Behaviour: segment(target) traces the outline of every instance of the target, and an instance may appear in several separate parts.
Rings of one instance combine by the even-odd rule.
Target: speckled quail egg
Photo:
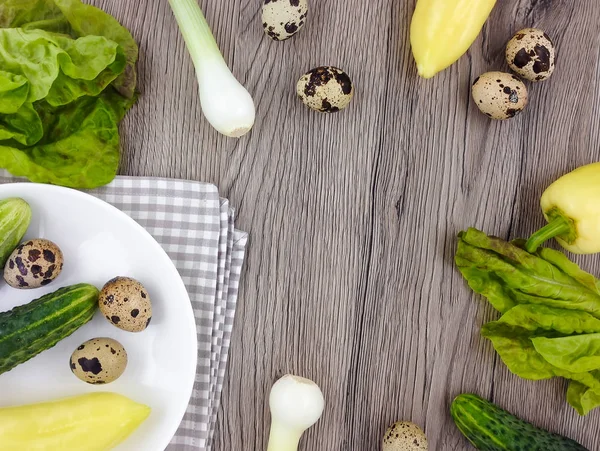
[[[22,289],[29,289],[38,288],[46,285],[53,281],[61,273],[63,266],[63,255],[59,247],[54,243],[45,239],[32,239],[21,244],[14,250],[5,264],[4,273],[4,279],[11,287]]]
[[[549,36],[542,30],[532,28],[528,28],[517,32],[514,36],[508,43],[506,49],[506,59],[510,68],[516,73],[525,79],[536,82],[548,79],[552,74],[555,68],[555,48],[553,43]]]
[[[127,354],[123,346],[117,341],[113,339],[104,337],[99,337],[87,341],[80,345],[72,354],[70,360],[70,367],[72,372],[81,380],[90,384],[107,384],[116,380],[122,375],[126,368],[128,360]]]
[[[301,77],[297,84],[297,94],[305,105],[319,112],[330,113],[336,112],[348,106],[353,97],[354,93],[353,85],[348,75],[340,69],[330,66],[322,66],[309,71]]]
[[[264,0],[262,11],[262,22],[265,33],[274,40],[281,41],[291,38],[304,26],[308,12],[308,5],[307,0]]]
[[[150,322],[152,317],[152,309],[151,300],[147,290],[140,282],[134,279],[126,277],[115,277],[105,284],[100,293],[99,298],[99,306],[100,310],[107,320],[120,329],[131,332],[140,332],[146,329]]]
[[[428,446],[427,439],[423,431],[416,425],[410,422],[397,422],[389,427],[386,432],[383,440],[382,451],[424,451],[428,450]]]
[[[528,100],[528,96],[527,89],[523,82],[515,76],[507,73],[499,72],[487,72],[478,77],[473,84],[472,89],[472,95],[474,100],[481,112],[494,119],[503,120],[511,118],[518,114],[526,107]]]

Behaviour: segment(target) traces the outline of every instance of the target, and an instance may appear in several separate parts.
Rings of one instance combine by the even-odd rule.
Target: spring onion
[[[267,451],[297,451],[300,439],[304,431],[316,423],[322,415],[324,408],[324,397],[319,387],[312,380],[292,375],[286,375],[277,381],[272,387],[269,401],[272,419],[269,442]]]
[[[208,24],[196,0],[169,0],[170,4],[194,65],[199,85],[201,107],[204,115],[210,124],[219,132],[230,137],[240,137],[247,133],[253,126],[255,118],[255,107],[252,97],[234,76],[225,61],[216,42]]]

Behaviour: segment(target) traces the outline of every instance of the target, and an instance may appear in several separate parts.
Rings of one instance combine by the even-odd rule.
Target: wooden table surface
[[[215,443],[218,451],[266,450],[270,418],[267,401],[270,387],[278,377],[290,371],[316,380],[325,393],[327,408],[320,422],[305,435],[301,450],[377,450],[386,425],[398,419],[411,420],[426,428],[431,451],[470,450],[450,419],[447,407],[455,394],[474,391],[538,425],[571,436],[594,451],[600,449],[600,411],[581,419],[566,403],[564,381],[529,382],[511,375],[479,331],[482,323],[497,316],[485,301],[471,293],[453,264],[457,232],[471,225],[502,237],[526,236],[544,223],[538,204],[540,194],[551,181],[576,166],[600,160],[600,5],[597,0],[500,0],[480,36],[462,60],[432,80],[418,79],[408,40],[408,31],[415,0],[312,0],[308,24],[289,42],[272,42],[262,31],[259,0],[205,0],[201,2],[224,56],[257,103],[257,119],[253,132],[239,140],[221,137],[207,124],[200,111],[194,70],[166,0],[93,0],[131,30],[141,49],[139,66],[142,97],[123,123],[123,174],[186,178],[215,183],[237,210],[237,226],[251,233]],[[486,70],[506,70],[503,47],[516,30],[528,26],[541,27],[557,42],[557,70],[549,81],[530,87],[530,104],[524,114],[506,122],[494,122],[479,113],[470,97],[471,81]],[[357,91],[350,108],[332,116],[309,111],[295,96],[295,83],[303,72],[320,65],[336,65],[349,72]],[[600,275],[600,258],[592,256],[576,259],[586,269]]]

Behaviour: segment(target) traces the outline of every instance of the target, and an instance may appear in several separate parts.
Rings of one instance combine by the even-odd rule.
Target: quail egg
[[[307,0],[264,0],[262,11],[262,21],[264,30],[267,35],[274,40],[281,41],[291,38],[304,26],[308,11],[308,5]]]
[[[72,354],[70,360],[70,367],[72,372],[81,380],[90,384],[107,384],[116,380],[122,375],[126,368],[128,360],[126,351],[122,345],[117,341],[113,339],[104,337],[99,337],[87,341],[80,345]]]
[[[382,450],[385,451],[428,451],[428,446],[427,439],[423,431],[416,425],[410,422],[396,422],[388,428],[384,436]]]
[[[330,66],[322,66],[311,70],[302,76],[297,84],[297,94],[305,105],[317,111],[328,113],[336,112],[348,106],[353,97],[354,93],[353,85],[348,75],[340,69]]]
[[[151,300],[148,292],[142,284],[134,279],[126,277],[115,277],[104,285],[99,296],[99,306],[100,310],[107,320],[117,327],[126,331],[133,332],[140,332],[146,329],[151,320],[152,314],[152,309]]]
[[[555,68],[555,48],[553,43],[549,36],[543,31],[535,28],[528,28],[517,32],[514,36],[508,43],[506,49],[506,59],[509,66],[515,73],[528,80],[536,82],[548,79],[552,74]]]
[[[38,288],[46,285],[53,281],[61,273],[63,266],[63,255],[59,247],[54,243],[45,239],[32,239],[21,244],[14,250],[5,264],[4,273],[4,279],[11,287],[22,289],[29,289]]]
[[[475,102],[481,112],[494,119],[503,120],[511,118],[518,114],[526,107],[528,100],[528,96],[527,89],[523,82],[515,76],[507,73],[499,72],[486,72],[476,79],[472,87],[472,95]]]

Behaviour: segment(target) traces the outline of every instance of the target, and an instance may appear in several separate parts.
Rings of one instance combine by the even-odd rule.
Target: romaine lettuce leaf
[[[582,310],[600,318],[600,294],[597,289],[597,285],[593,286],[586,280],[581,269],[576,275],[573,268],[566,272],[554,264],[556,260],[546,261],[541,254],[531,254],[518,246],[495,237],[489,237],[484,233],[472,228],[460,234],[456,258],[457,265],[473,290],[483,295],[491,289],[485,281],[489,280],[496,284],[501,284],[502,289],[494,288],[492,292],[506,297],[503,303],[493,298],[489,301],[494,305],[533,304],[572,310]],[[502,314],[507,310],[501,310]]]
[[[600,368],[600,334],[596,333],[575,335],[563,337],[533,337],[531,340],[535,349],[544,359],[555,367],[576,373],[592,371]]]
[[[580,382],[576,381],[571,381],[567,390],[567,401],[579,414],[583,416],[588,414],[592,410],[600,406],[600,392],[594,390]]]
[[[536,380],[562,377],[571,381],[567,395],[568,402],[583,416],[600,404],[600,282],[592,275],[582,270],[562,253],[554,250],[543,248],[534,253],[529,253],[523,249],[524,240],[508,242],[496,237],[490,237],[474,228],[460,233],[456,257],[457,266],[474,291],[485,296],[502,315],[498,320],[482,325],[481,334],[490,340],[503,361],[511,372],[525,379]]]

